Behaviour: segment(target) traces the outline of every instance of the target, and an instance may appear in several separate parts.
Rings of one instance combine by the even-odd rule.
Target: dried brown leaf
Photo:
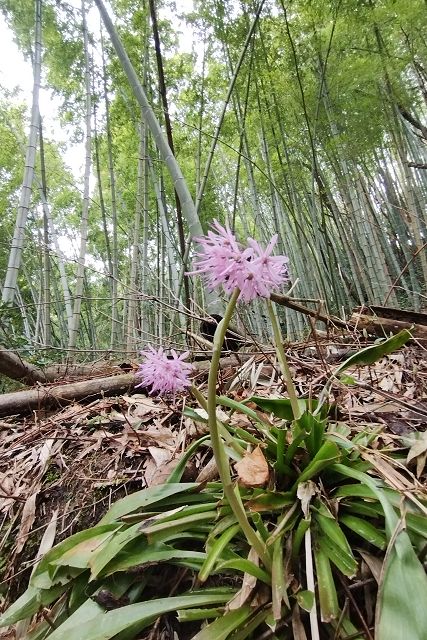
[[[424,469],[426,463],[427,455],[427,432],[417,433],[417,438],[412,446],[409,451],[407,457],[407,464],[411,461],[416,458],[417,466],[416,474],[419,479]]]
[[[359,549],[359,552],[372,574],[377,583],[379,583],[383,565],[383,560],[363,550]]]
[[[40,488],[40,484],[33,493],[27,499],[23,508],[20,527],[17,537],[16,554],[19,554],[22,550],[27,540],[35,519],[36,509],[36,499]]]
[[[150,482],[150,486],[158,485],[162,484],[166,482],[170,475],[174,470],[179,462],[179,458],[175,458],[162,465],[156,467],[151,477]]]
[[[235,464],[235,466],[238,476],[238,481],[241,486],[248,487],[263,487],[268,483],[269,477],[269,471],[268,464],[260,447],[258,446],[251,453],[246,453],[242,460]]]
[[[228,610],[233,610],[238,609],[243,606],[248,599],[251,595],[255,588],[257,584],[257,578],[247,573],[244,573],[242,584],[241,588],[229,602],[227,606]],[[259,566],[259,558],[254,549],[251,548],[248,555],[248,560],[252,562],[257,566]]]
[[[301,620],[300,609],[299,605],[296,603],[293,608],[292,613],[292,626],[293,636],[294,640],[307,640],[307,636],[305,631],[304,626]]]
[[[57,522],[58,513],[59,509],[55,509],[52,513],[51,520],[44,533],[37,553],[36,560],[40,560],[42,556],[46,554],[52,547],[55,539]]]
[[[170,461],[172,457],[172,453],[164,448],[152,446],[149,446],[148,450],[153,458],[157,466],[161,466],[165,464]]]
[[[127,396],[123,396],[123,400],[129,405],[128,414],[134,418],[142,418],[165,411],[165,406],[151,398],[141,394],[137,394],[131,397]]]

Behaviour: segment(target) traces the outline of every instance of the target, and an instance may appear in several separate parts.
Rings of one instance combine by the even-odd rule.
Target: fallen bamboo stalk
[[[76,401],[88,400],[101,395],[113,395],[132,391],[138,381],[134,373],[104,377],[100,377],[71,383],[48,385],[40,385],[36,388],[13,392],[0,395],[0,416],[4,416],[27,413],[44,408],[59,406]],[[251,354],[239,354],[221,359],[221,367],[236,366],[251,357]],[[205,373],[209,370],[210,360],[194,363],[194,371],[196,375]],[[138,388],[137,393],[142,391]]]
[[[36,388],[0,395],[0,416],[20,414],[26,413],[43,408],[48,408],[54,406],[60,406],[65,403],[94,397],[102,394],[109,395],[126,391],[135,384],[135,377],[132,373],[104,378],[99,378],[66,384],[47,386],[40,385]]]

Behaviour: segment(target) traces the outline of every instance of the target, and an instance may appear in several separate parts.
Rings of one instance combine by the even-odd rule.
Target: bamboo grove
[[[34,74],[32,105],[22,105],[17,92],[4,92],[0,104],[0,280],[2,284],[2,342],[31,351],[38,347],[134,353],[147,341],[181,345],[188,321],[220,308],[222,303],[184,274],[191,269],[194,241],[214,218],[229,224],[239,237],[253,236],[265,243],[274,231],[279,234],[279,252],[289,256],[293,297],[341,316],[360,304],[379,304],[419,310],[426,306],[427,274],[427,129],[425,122],[427,90],[426,4],[421,0],[242,0],[195,0],[194,5],[167,2],[115,0],[106,8],[142,94],[132,84],[104,21],[101,1],[0,0],[3,15]],[[46,116],[39,104],[39,86],[48,88],[61,104],[56,117],[81,155],[82,171],[78,177],[67,166],[63,146],[44,134]],[[286,308],[280,321],[290,339],[304,334],[304,318]],[[256,304],[243,320],[254,334],[265,338],[265,318]]]

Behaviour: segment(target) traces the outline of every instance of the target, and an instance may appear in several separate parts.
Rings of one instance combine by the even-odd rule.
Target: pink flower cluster
[[[135,375],[142,380],[136,387],[147,386],[152,386],[150,393],[160,395],[168,394],[182,391],[191,384],[188,377],[192,370],[192,364],[183,361],[189,355],[189,351],[179,355],[172,349],[169,357],[161,347],[156,351],[152,346],[148,346],[141,354],[144,359]]]
[[[248,237],[248,247],[243,249],[237,241],[235,236],[228,227],[222,227],[215,219],[212,225],[214,231],[210,230],[206,237],[195,239],[201,249],[196,255],[195,270],[188,275],[204,274],[211,290],[222,284],[225,292],[230,295],[237,287],[240,291],[239,299],[245,302],[249,302],[257,297],[270,297],[271,292],[288,280],[287,264],[289,259],[284,256],[275,256],[271,255],[277,240],[277,234],[273,237],[264,251],[256,240]]]

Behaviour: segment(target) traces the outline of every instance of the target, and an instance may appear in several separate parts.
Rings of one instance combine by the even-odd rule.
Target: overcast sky
[[[26,103],[29,112],[31,108],[31,100],[33,76],[30,62],[25,60],[14,41],[12,32],[7,26],[3,17],[0,12],[0,98],[3,93],[3,88],[11,90],[17,87],[21,90],[17,100]],[[45,135],[59,142],[68,142],[67,131],[60,124],[56,115],[60,102],[49,91],[42,88],[40,94],[40,111],[43,118]],[[68,145],[68,149],[64,155],[65,162],[72,170],[77,179],[81,178],[83,172],[84,154],[84,144],[72,146]],[[192,33],[181,23],[177,25],[176,17],[172,17],[174,21],[175,27],[181,28],[180,49],[191,52]],[[89,29],[97,34],[99,27],[99,14],[93,6],[89,13],[88,20]],[[193,0],[176,0],[177,14],[191,11],[193,4]],[[80,0],[68,0],[69,4],[80,7]]]

